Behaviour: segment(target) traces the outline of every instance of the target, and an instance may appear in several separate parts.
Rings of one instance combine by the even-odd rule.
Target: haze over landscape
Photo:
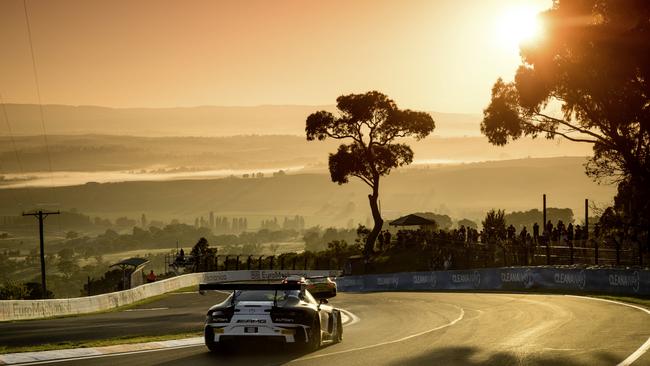
[[[0,11],[0,365],[286,365],[596,365],[650,365],[650,0],[637,0],[1,0]]]
[[[348,187],[331,184],[327,175],[327,154],[338,146],[335,142],[308,143],[302,135],[305,116],[311,111],[319,109],[334,110],[334,106],[287,106],[118,109],[94,107],[44,106],[43,110],[48,124],[47,150],[41,135],[38,105],[4,105],[9,121],[20,121],[9,136],[0,137],[0,155],[4,178],[0,183],[4,188],[84,185],[89,182],[151,181],[212,179],[261,173],[268,177],[281,170],[291,175],[317,174],[318,179],[305,188],[303,206],[290,206],[287,197],[264,193],[271,188],[260,183],[251,188],[250,195],[259,195],[259,213],[252,207],[223,207],[218,196],[206,197],[189,188],[183,209],[169,201],[170,192],[165,188],[155,196],[160,202],[154,212],[143,202],[124,200],[127,205],[111,208],[88,207],[75,195],[68,197],[56,195],[60,202],[50,202],[64,208],[76,208],[86,213],[116,216],[127,213],[136,217],[144,213],[170,221],[178,213],[190,223],[194,216],[205,215],[200,207],[212,207],[224,213],[243,213],[262,216],[302,214],[308,216],[310,224],[327,226],[332,214],[322,207],[333,206],[343,210],[347,203],[359,207],[329,224],[344,225],[349,219],[364,223],[368,215],[364,210],[362,187],[356,190],[356,198],[326,203],[313,207],[305,202],[321,198],[309,197],[309,190],[314,189],[341,198],[352,193]],[[584,176],[584,158],[590,154],[589,146],[560,141],[522,140],[504,147],[493,147],[479,132],[480,115],[434,113],[437,127],[433,136],[420,141],[406,139],[415,152],[415,163],[398,176],[411,176],[421,183],[405,182],[390,178],[384,186],[384,209],[395,214],[416,210],[441,210],[460,219],[463,215],[478,219],[485,210],[494,207],[515,210],[538,207],[541,193],[554,193],[554,205],[580,209],[581,201],[575,198],[574,193],[590,198],[602,205],[610,199],[614,192],[611,187],[598,185]],[[478,182],[494,182],[494,190],[489,193],[477,189]],[[396,207],[388,204],[394,195],[401,203],[418,202],[417,206]],[[302,177],[287,178],[288,187],[303,186]],[[24,201],[20,208],[8,204],[3,207],[4,213],[29,208]],[[518,176],[535,184],[520,186]],[[35,202],[48,203],[47,190],[40,190],[47,194]],[[512,196],[514,187],[526,198]],[[423,174],[434,174],[431,180],[419,178]],[[494,160],[505,161],[498,165],[486,163]],[[570,195],[567,181],[572,181]],[[454,177],[448,180],[437,176]],[[474,194],[482,196],[478,202]],[[123,201],[108,198],[115,203]]]
[[[305,139],[305,119],[317,109],[336,113],[335,96],[375,88],[392,96],[400,107],[427,110],[435,122],[435,130],[427,139],[399,138],[413,148],[413,165],[394,172],[382,186],[382,211],[391,218],[417,210],[450,214],[456,221],[466,217],[479,221],[486,209],[501,208],[509,211],[539,208],[542,193],[550,194],[554,206],[572,208],[577,215],[585,197],[603,208],[616,193],[613,185],[600,185],[583,175],[585,159],[592,154],[590,145],[558,140],[522,139],[501,148],[490,144],[480,130],[482,111],[489,100],[489,90],[496,76],[511,79],[519,62],[518,41],[512,34],[523,26],[511,22],[546,8],[549,1],[428,2],[419,0],[403,4],[387,1],[305,4],[286,1],[272,5],[259,0],[245,4],[196,0],[182,5],[182,17],[172,16],[180,10],[178,1],[114,2],[110,4],[69,0],[56,3],[36,2],[24,8],[19,0],[1,3],[0,41],[14,57],[0,59],[2,107],[0,130],[0,193],[3,216],[41,206],[114,218],[125,216],[136,218],[143,214],[166,222],[177,219],[190,224],[208,212],[255,217],[257,223],[267,217],[305,215],[308,226],[349,226],[369,220],[361,184],[335,185],[328,178],[327,158],[339,145],[334,139],[312,144]],[[64,17],[72,9],[84,17]],[[280,180],[284,191],[271,194]],[[336,16],[338,24],[324,20]],[[31,12],[28,25],[24,12]],[[384,24],[379,32],[373,25]]]

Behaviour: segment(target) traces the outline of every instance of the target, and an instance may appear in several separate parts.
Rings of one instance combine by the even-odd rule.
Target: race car
[[[297,284],[301,285],[306,286],[307,283],[305,277],[300,276],[296,275],[292,275],[283,279],[282,282],[284,284]]]
[[[306,288],[313,296],[317,297],[327,297],[327,298],[336,296],[337,291],[337,287],[336,283],[326,276],[317,276],[315,277],[309,277],[305,279]]]
[[[326,298],[315,299],[299,282],[277,284],[243,283],[212,283],[199,285],[200,292],[204,293],[208,290],[233,291],[225,301],[211,307],[208,311],[204,328],[205,344],[210,351],[217,353],[227,348],[228,342],[242,340],[259,340],[264,339],[281,341],[287,344],[294,344],[310,351],[317,350],[323,343],[337,343],[342,340],[343,330],[340,310],[329,305]]]

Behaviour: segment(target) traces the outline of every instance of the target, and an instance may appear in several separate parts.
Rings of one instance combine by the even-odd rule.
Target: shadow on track
[[[563,359],[561,350],[554,356],[546,356],[539,354],[520,355],[515,353],[503,351],[497,352],[487,349],[482,349],[474,347],[448,347],[432,349],[426,353],[411,357],[405,357],[391,364],[396,366],[443,365],[465,365],[469,366],[482,365],[511,365],[560,366],[614,365],[619,363],[621,359],[613,354],[602,351],[590,353],[584,361],[576,361],[574,356],[572,360]]]

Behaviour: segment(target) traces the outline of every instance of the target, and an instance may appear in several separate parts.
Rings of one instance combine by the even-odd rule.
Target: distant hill
[[[331,182],[329,176],[323,172],[319,174],[300,174],[252,179],[232,178],[201,180],[184,180],[157,182],[92,183],[83,185],[53,188],[0,189],[0,215],[16,215],[29,208],[32,203],[60,203],[59,207],[66,209],[76,208],[80,212],[108,217],[129,216],[136,219],[144,212],[150,220],[170,220],[176,218],[189,223],[202,214],[205,218],[211,210],[222,216],[235,215],[248,217],[251,228],[263,218],[287,215],[304,215],[308,225],[341,226],[359,222],[365,223],[369,215],[367,198],[368,188],[355,180],[340,186]],[[415,167],[397,170],[381,183],[381,208],[387,220],[412,212],[433,212],[480,221],[487,209],[496,208],[518,211],[541,207],[541,195],[547,193],[549,207],[572,208],[577,218],[581,218],[584,197],[601,204],[609,202],[615,192],[614,187],[597,185],[584,175],[584,158],[551,158],[547,159],[525,159],[436,167]]]
[[[100,134],[150,136],[225,136],[249,134],[265,135],[270,134],[303,135],[306,117],[311,113],[322,109],[335,111],[335,106],[270,105],[254,106],[205,106],[181,108],[114,108],[90,106],[46,105],[43,107],[47,133],[54,135]],[[436,136],[475,136],[479,134],[480,115],[431,112],[437,124]],[[20,135],[33,135],[42,133],[42,129],[38,106],[30,104],[5,104],[14,134]]]
[[[48,135],[49,152],[53,171],[64,171],[87,172],[164,169],[194,170],[231,169],[237,170],[282,169],[289,167],[326,167],[328,154],[335,151],[339,141],[332,140],[308,142],[304,136],[292,135],[257,135],[222,137],[147,137],[104,135]],[[414,149],[416,163],[454,163],[512,159],[531,157],[586,156],[590,154],[591,147],[587,144],[550,141],[543,139],[521,139],[504,147],[491,146],[484,136],[471,137],[430,137],[420,141],[406,140]],[[11,138],[0,136],[0,175],[9,173],[49,171],[48,158],[42,136],[15,136],[16,152]]]

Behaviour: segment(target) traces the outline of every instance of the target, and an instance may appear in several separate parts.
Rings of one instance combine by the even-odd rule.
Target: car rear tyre
[[[339,343],[342,341],[343,329],[341,315],[340,313],[337,313],[336,326],[336,333],[333,338],[333,342],[335,343]]]
[[[223,348],[222,344],[219,343],[221,342],[215,342],[214,339],[214,335],[213,328],[211,327],[206,327],[204,332],[204,336],[205,344],[209,351],[213,353],[221,353],[223,352]]]
[[[308,339],[305,345],[306,350],[310,352],[315,351],[320,348],[322,341],[322,337],[321,333],[319,317],[317,315],[313,320],[310,328],[308,334]]]

